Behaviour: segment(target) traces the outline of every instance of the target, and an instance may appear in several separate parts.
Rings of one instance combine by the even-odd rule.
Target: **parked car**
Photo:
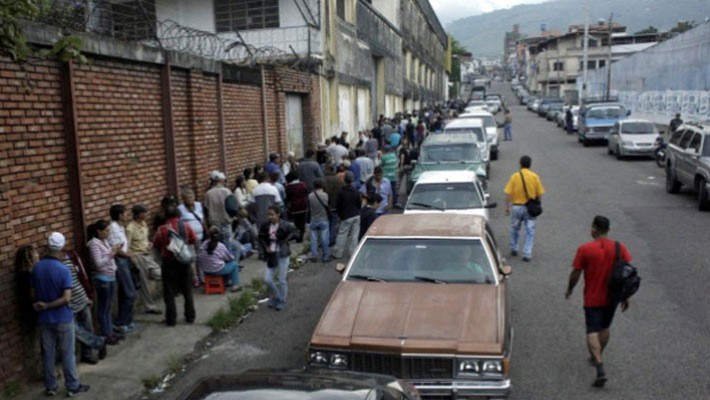
[[[465,112],[469,112],[478,109],[482,109],[488,111],[489,111],[488,105],[486,101],[480,100],[469,101],[465,109]]]
[[[391,376],[312,368],[307,370],[253,370],[240,374],[203,377],[179,396],[178,400],[226,399],[233,400],[272,399],[287,400],[322,399],[345,400],[416,400],[420,399],[418,392],[412,385]]]
[[[528,105],[528,109],[533,112],[537,113],[539,107],[542,100],[541,98],[535,98],[532,102],[531,104],[529,101]]]
[[[615,154],[618,159],[628,156],[654,157],[654,153],[656,148],[655,143],[659,137],[659,133],[655,125],[651,121],[636,119],[624,119],[626,120],[617,121],[612,128],[608,141],[608,154]]]
[[[586,104],[580,108],[579,115],[579,120],[578,139],[586,148],[592,141],[607,141],[612,128],[617,121],[623,119],[631,113],[623,104],[601,102],[603,103],[596,103]]]
[[[486,168],[486,173],[489,174],[490,170],[490,147],[483,121],[481,119],[473,118],[457,118],[447,123],[443,132],[445,134],[452,134],[471,133],[475,134],[477,140],[477,144],[480,150],[481,156]]]
[[[339,264],[335,267],[343,276],[323,312],[308,345],[309,358],[312,366],[319,365],[312,360],[341,360],[339,368],[355,371],[389,374],[413,384],[423,398],[448,398],[467,399],[475,397],[500,398],[509,395],[511,386],[510,361],[513,337],[509,314],[510,310],[508,280],[511,268],[504,264],[485,218],[475,215],[436,213],[385,215],[378,218],[368,230],[347,265]]]
[[[415,213],[423,213],[435,211],[440,211],[446,213],[463,213],[483,216],[488,222],[489,218],[488,209],[497,207],[497,203],[488,202],[490,195],[486,193],[475,173],[471,171],[427,171],[421,175],[413,189],[404,208],[404,214]]]
[[[546,115],[552,104],[563,104],[564,100],[560,98],[554,97],[549,97],[547,98],[543,98],[540,102],[537,109],[538,116],[542,117],[546,117]]]
[[[697,194],[698,208],[702,211],[710,210],[710,125],[684,124],[677,128],[670,138],[666,152],[666,189],[668,193],[676,194],[680,192],[681,186],[689,188]]]
[[[548,109],[545,115],[545,118],[549,121],[555,121],[556,116],[561,113],[563,112],[564,103],[553,103],[551,104],[550,104]]]
[[[490,150],[490,156],[491,160],[497,160],[499,152],[498,125],[497,121],[491,113],[481,109],[476,109],[459,115],[458,119],[476,118],[482,120],[486,132]]]
[[[469,170],[474,171],[487,191],[487,173],[478,143],[477,137],[474,133],[454,134],[441,133],[427,136],[422,143],[418,160],[414,165],[407,187],[407,193],[411,192],[412,188],[423,172],[439,170]]]
[[[565,129],[566,127],[566,112],[569,106],[565,106],[560,114],[557,115],[556,121],[558,127]],[[579,106],[572,106],[571,110],[573,117],[573,129],[575,132],[578,128],[578,124]]]

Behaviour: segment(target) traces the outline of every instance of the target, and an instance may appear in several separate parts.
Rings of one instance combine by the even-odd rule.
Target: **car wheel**
[[[582,141],[583,147],[589,147],[589,141],[585,138],[583,138]]]
[[[607,147],[607,154],[609,155],[613,155],[613,149],[612,151],[611,147]]]
[[[616,158],[617,160],[621,160],[623,158],[621,152],[620,148],[621,147],[617,146],[616,151]]]
[[[670,166],[666,166],[666,191],[671,194],[676,194],[680,192],[681,184],[677,180],[671,170]]]
[[[498,151],[494,151],[496,152],[491,153],[491,159],[494,160],[498,160]]]
[[[704,178],[700,178],[698,184],[699,184],[698,191],[698,209],[701,211],[706,211],[710,210],[710,195],[708,192],[706,182]]]

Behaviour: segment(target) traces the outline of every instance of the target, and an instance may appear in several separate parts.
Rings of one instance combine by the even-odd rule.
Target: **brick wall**
[[[18,322],[15,291],[14,254],[18,246],[29,243],[42,247],[50,231],[57,230],[67,235],[69,247],[78,248],[72,231],[101,218],[107,218],[110,205],[119,202],[129,206],[140,202],[157,211],[160,200],[168,191],[167,151],[165,142],[166,128],[163,118],[162,66],[101,57],[91,57],[91,64],[73,68],[77,147],[80,170],[77,177],[83,191],[84,209],[74,216],[70,194],[80,190],[71,186],[68,141],[71,120],[65,118],[61,77],[69,71],[50,61],[28,63],[23,69],[6,59],[0,58],[0,356],[0,388],[6,382],[29,376],[36,368],[37,358],[23,344],[23,337],[29,337]],[[218,75],[197,70],[171,69],[172,122],[178,184],[191,186],[201,196],[206,186],[209,170],[222,169],[219,122]],[[262,86],[224,82],[222,88],[223,125],[227,171],[231,183],[244,167],[264,162]],[[266,112],[268,121],[269,151],[286,152],[284,99],[287,93],[300,93],[304,100],[304,141],[308,147],[320,139],[319,92],[317,76],[280,68],[266,68],[265,75]]]

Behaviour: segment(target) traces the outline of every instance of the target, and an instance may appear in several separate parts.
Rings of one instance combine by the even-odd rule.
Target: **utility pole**
[[[606,101],[610,100],[611,75],[612,46],[612,29],[613,13],[611,13],[609,18],[608,27],[608,52],[606,66],[607,77],[606,78]]]
[[[588,70],[587,66],[588,62],[588,50],[589,28],[589,12],[588,7],[585,7],[586,14],[585,15],[585,22],[583,44],[583,75],[582,90],[580,98],[580,107],[584,102],[585,97],[586,99],[587,87],[587,76]]]

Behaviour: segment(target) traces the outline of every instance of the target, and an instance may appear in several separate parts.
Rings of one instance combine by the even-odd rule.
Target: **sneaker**
[[[521,259],[525,262],[530,262],[531,260],[531,258],[529,257],[524,257]]]
[[[331,261],[333,259],[330,257],[326,257],[323,259],[323,263],[327,263]]]
[[[151,309],[148,309],[144,312],[148,314],[153,314],[157,315],[162,314],[162,310],[159,308],[155,308]]]
[[[236,293],[242,290],[242,287],[238,285],[237,286],[233,286],[230,288],[230,292],[235,293]]]
[[[115,335],[111,335],[105,338],[105,344],[110,345],[118,345],[120,340],[119,337]]]
[[[73,390],[69,389],[67,391],[67,397],[73,398],[74,397],[78,397],[87,392],[91,389],[89,385],[80,384],[77,388]]]
[[[105,342],[103,346],[99,349],[98,354],[98,356],[99,360],[102,360],[106,358],[107,354],[107,343]]]
[[[604,386],[607,379],[605,374],[597,375],[597,376],[595,380],[592,385],[592,386],[600,388]]]
[[[57,391],[56,389],[46,389],[45,392],[45,396],[50,397],[54,397],[56,395]]]
[[[267,303],[267,307],[269,308],[273,308],[277,305],[278,301],[277,300],[273,298],[269,298],[268,302]]]
[[[130,329],[128,325],[121,325],[119,326],[114,326],[113,328],[114,332],[120,333],[124,333],[122,334],[129,333]]]
[[[93,356],[83,356],[81,357],[80,358],[80,362],[85,363],[90,365],[94,365],[98,364],[98,360],[97,359],[92,357]]]
[[[518,251],[516,250],[511,250],[510,255],[513,257],[517,257],[518,253]]]
[[[286,307],[286,303],[282,301],[278,301],[274,307],[276,311],[281,311],[285,309]]]

